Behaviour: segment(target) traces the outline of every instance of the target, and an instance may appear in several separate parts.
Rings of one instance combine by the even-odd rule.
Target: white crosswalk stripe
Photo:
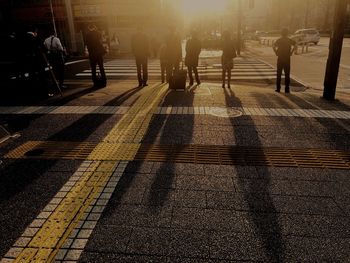
[[[232,74],[232,80],[265,80],[267,81],[276,79],[276,73],[274,68],[260,61],[249,58],[237,58],[235,61],[235,65]],[[105,70],[108,78],[136,78],[136,67],[134,59],[115,59],[105,63]],[[221,79],[222,73],[221,64],[207,64],[202,61],[198,67],[199,74],[201,79],[208,80],[212,79],[216,80]],[[148,66],[149,78],[160,78],[160,64],[159,60],[152,59],[154,60],[149,60]],[[91,77],[91,69],[87,69],[75,75],[78,77]]]

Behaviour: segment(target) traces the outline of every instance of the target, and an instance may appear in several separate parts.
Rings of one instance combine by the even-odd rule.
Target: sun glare
[[[223,12],[227,6],[228,2],[228,0],[181,0],[181,7],[183,15],[188,16],[197,16],[203,14],[211,14],[219,12]]]

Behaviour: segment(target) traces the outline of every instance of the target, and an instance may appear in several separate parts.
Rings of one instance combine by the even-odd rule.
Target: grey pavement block
[[[154,162],[154,164],[152,168],[151,173],[155,174],[159,174],[164,175],[164,174],[171,175],[175,175],[176,173],[176,165],[175,163],[159,162]]]
[[[143,188],[128,188],[128,185],[118,184],[115,191],[114,192],[111,197],[109,204],[111,206],[118,204],[141,204],[143,200],[145,190],[147,189]],[[123,176],[124,178],[120,180],[123,180],[126,177]]]
[[[130,227],[119,226],[109,225],[98,225],[94,230],[92,235],[90,237],[86,247],[84,251],[90,252],[95,252],[97,251],[101,253],[104,252],[111,252],[116,253],[121,252],[125,252],[132,233],[132,228]]]
[[[313,215],[334,215],[341,216],[345,214],[337,205],[332,198],[325,197],[303,196],[291,196],[262,194],[258,194],[240,193],[238,205],[240,208],[240,210],[246,211],[250,211],[274,213],[283,213]]]
[[[150,173],[152,169],[153,165],[153,163],[151,162],[135,161],[131,161],[133,162],[129,162],[125,170],[126,173]]]
[[[167,208],[151,207],[136,205],[120,205],[116,207],[108,207],[107,209],[100,219],[99,224],[104,225],[134,226],[145,227],[170,227],[172,215],[172,211],[171,208]]]
[[[213,259],[238,260],[246,261],[252,261],[275,262],[271,261],[272,255],[270,259],[266,254],[263,242],[257,237],[244,233],[218,232],[212,232],[210,238],[210,258]],[[278,259],[279,255],[278,247],[280,246],[277,239],[276,241],[273,238],[269,239],[269,247],[276,246],[270,250],[269,254],[275,255],[275,258]]]
[[[308,181],[295,181],[290,183],[292,184],[292,185],[295,190],[295,194],[297,195],[310,196],[324,196],[331,197],[335,195],[340,195],[344,192],[340,191],[341,185],[337,182],[330,182]]]
[[[127,253],[135,254],[156,255],[166,255],[168,254],[171,237],[171,233],[170,229],[152,228],[134,228],[127,247]]]
[[[173,256],[190,257],[196,257],[209,258],[209,239],[210,233],[207,231],[185,230],[181,229],[172,229],[171,236],[171,241],[169,255]]]
[[[206,194],[207,208],[212,209],[222,209],[233,210],[238,209],[238,200],[237,195],[235,192],[229,191],[231,192],[215,191],[206,191]]]
[[[231,177],[235,174],[233,166],[225,165],[205,165],[204,167],[205,175],[212,176],[220,176],[220,177],[224,176]]]
[[[174,204],[175,196],[175,191],[171,189],[149,189],[151,190],[146,190],[142,204],[149,207],[163,207],[170,206]]]
[[[181,190],[177,190],[175,193],[175,201],[174,205],[176,206],[183,207],[191,207],[202,208],[206,208],[206,193],[205,191],[201,191]]]
[[[200,164],[182,163],[177,163],[175,167],[176,169],[176,174],[181,175],[204,175],[204,168],[205,166]]]
[[[297,168],[267,167],[257,167],[256,169],[261,176],[265,177],[269,177],[279,179],[284,179],[292,181],[334,181],[341,181],[350,180],[350,176],[347,175],[349,171],[345,170],[336,170],[332,169],[332,170],[316,168]]]
[[[285,241],[286,245],[285,258],[287,260],[291,260],[301,262],[348,262],[350,255],[350,239],[332,238],[320,238],[298,237],[289,236]]]
[[[182,208],[174,208],[173,213],[172,223],[172,227],[177,228],[192,229],[205,230],[203,229],[212,230],[228,230],[238,232],[246,232],[245,226],[246,228],[245,221],[233,211],[229,210],[199,209],[201,208]]]
[[[228,191],[235,191],[235,188],[234,183],[232,178],[228,177],[224,177],[202,176],[180,176],[180,175],[176,177],[176,185],[177,189],[191,190],[195,190]]]
[[[260,193],[281,194],[290,195],[295,193],[296,192],[293,186],[290,181],[284,180],[268,180],[268,178],[260,179],[255,179],[240,179],[234,180],[236,188],[238,192],[249,193],[253,194],[254,193]]]
[[[92,263],[90,262],[99,263],[114,263],[118,262],[129,263],[146,263],[144,262],[161,263],[168,262],[168,258],[164,256],[159,256],[151,255],[153,256],[143,255],[131,255],[112,253],[104,253],[88,252],[84,252],[81,257],[79,261],[79,262],[84,263]]]

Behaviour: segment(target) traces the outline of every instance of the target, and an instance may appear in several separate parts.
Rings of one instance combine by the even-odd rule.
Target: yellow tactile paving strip
[[[13,262],[50,262],[54,261],[57,254],[89,207],[102,191],[113,174],[118,162],[103,161],[95,161],[102,159],[115,159],[116,155],[122,159],[128,157],[131,161],[136,154],[140,146],[140,142],[151,120],[154,111],[163,98],[167,90],[166,85],[159,85],[152,87],[146,87],[140,97],[121,120],[111,131],[102,142],[95,147],[87,157],[88,160],[95,160],[90,163],[89,168],[82,172],[79,179],[61,200],[57,206],[46,219],[27,245],[20,252]],[[31,142],[27,144],[35,147],[48,146],[42,142]],[[87,148],[92,148],[90,144],[83,145]],[[114,144],[114,148],[109,146],[110,143]],[[125,154],[125,147],[128,149]]]
[[[296,167],[330,168],[335,169],[350,169],[350,152],[338,150],[314,149],[278,148],[260,148],[212,145],[151,145],[135,143],[103,142],[98,144],[90,143],[48,142],[28,142],[6,155],[6,158],[62,159],[75,159],[105,161],[126,161],[137,160],[161,162],[182,162],[200,164],[235,165],[250,165]],[[43,150],[42,154],[34,155],[26,155],[27,152],[33,152]],[[135,137],[138,141],[138,131],[134,131]],[[130,139],[121,134],[124,140]]]

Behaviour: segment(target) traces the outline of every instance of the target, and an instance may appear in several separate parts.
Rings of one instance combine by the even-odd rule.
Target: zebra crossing
[[[235,80],[249,81],[249,80],[269,82],[276,79],[276,70],[270,65],[256,59],[240,57],[235,59],[235,65],[232,74],[232,79]],[[135,78],[137,73],[134,59],[115,59],[105,63],[105,70],[108,78],[124,79]],[[221,80],[222,72],[222,68],[220,63],[209,64],[205,59],[204,61],[200,61],[198,68],[201,80]],[[149,60],[148,66],[149,78],[152,79],[160,79],[160,63],[158,59]],[[75,77],[82,78],[91,77],[91,69],[87,69],[82,72],[77,73]]]

